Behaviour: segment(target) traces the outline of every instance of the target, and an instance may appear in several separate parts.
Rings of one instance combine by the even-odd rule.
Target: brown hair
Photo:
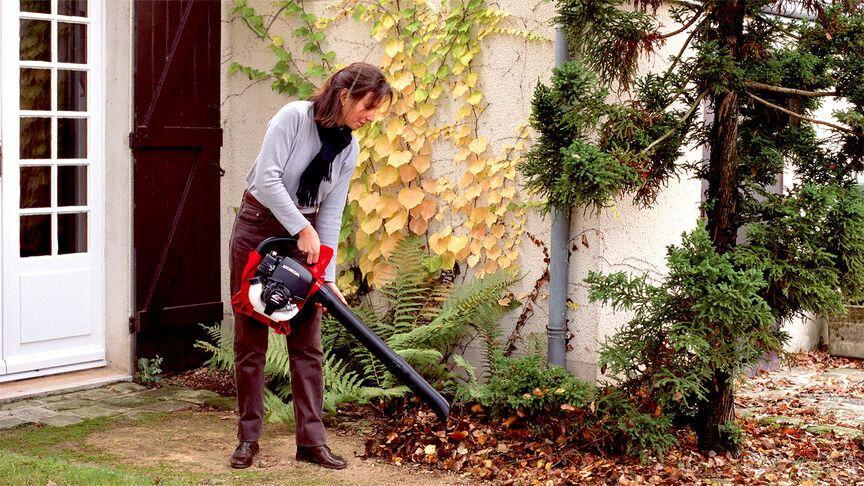
[[[314,121],[328,128],[335,127],[343,106],[341,96],[342,90],[347,89],[349,98],[356,102],[360,100],[369,93],[374,93],[374,101],[376,105],[388,99],[392,102],[393,92],[380,69],[370,64],[362,62],[356,62],[338,71],[329,77],[321,88],[308,99],[313,103],[314,111]]]

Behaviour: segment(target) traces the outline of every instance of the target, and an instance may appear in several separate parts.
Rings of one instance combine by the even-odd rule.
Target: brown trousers
[[[325,444],[326,439],[323,421],[323,376],[322,372],[323,354],[321,348],[321,311],[316,305],[308,304],[290,322],[291,331],[287,338],[293,400],[296,424],[296,443],[298,447],[312,447]],[[261,437],[264,411],[263,401],[265,357],[268,345],[269,327],[235,311],[234,339],[235,373],[239,409],[238,430],[238,440],[247,442],[256,441]],[[272,213],[245,193],[236,217],[230,241],[230,276],[231,296],[239,290],[243,270],[248,259],[248,253],[267,237],[289,235]],[[307,218],[314,224],[314,215]]]

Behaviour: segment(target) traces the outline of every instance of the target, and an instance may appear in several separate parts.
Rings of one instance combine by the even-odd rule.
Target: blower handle
[[[284,246],[289,246],[296,248],[299,240],[298,237],[292,236],[286,237],[270,237],[261,242],[256,248],[255,250],[258,254],[264,256],[271,248],[269,247]]]
[[[299,241],[298,237],[294,236],[288,236],[286,237],[271,237],[264,240],[256,247],[255,252],[262,257],[271,250],[279,248],[284,249],[296,249]],[[303,265],[310,270],[315,278],[320,280],[323,276],[328,265],[334,254],[334,250],[327,246],[321,245],[318,262],[310,266],[306,264],[304,260],[297,260]],[[286,250],[280,253],[287,254]],[[317,290],[317,286],[313,292]]]

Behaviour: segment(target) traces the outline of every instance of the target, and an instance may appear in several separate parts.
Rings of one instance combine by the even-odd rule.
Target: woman
[[[378,67],[363,63],[355,63],[333,74],[309,100],[287,103],[269,122],[260,152],[246,178],[247,187],[233,227],[230,245],[231,295],[240,289],[242,272],[249,252],[269,236],[298,235],[298,259],[304,258],[309,265],[317,262],[321,244],[337,249],[342,215],[359,150],[358,142],[351,132],[372,121],[377,110],[392,97],[392,91]],[[346,467],[345,461],[332,453],[327,446],[323,421],[323,387],[321,338],[320,333],[321,308],[307,305],[291,321],[291,333],[287,336],[296,427],[297,460],[337,469]],[[231,467],[248,468],[259,448],[257,442],[262,432],[265,353],[267,349],[268,327],[235,311],[235,365],[239,412],[238,429],[239,444],[231,457]],[[335,254],[325,272],[324,281],[344,303],[344,298],[335,284]]]

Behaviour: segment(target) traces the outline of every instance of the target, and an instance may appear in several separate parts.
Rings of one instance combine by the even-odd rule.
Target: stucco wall
[[[569,272],[570,299],[580,305],[577,310],[568,310],[567,319],[572,338],[567,356],[567,369],[586,379],[597,378],[597,343],[628,319],[627,314],[615,314],[608,308],[588,303],[586,286],[582,282],[589,270],[608,272],[621,270],[658,276],[665,271],[664,257],[667,245],[680,243],[681,234],[695,228],[703,183],[684,173],[665,187],[652,208],[636,208],[625,198],[617,202],[617,211],[605,210],[598,214],[586,214],[579,210],[571,214],[571,243],[577,250],[571,252]],[[479,134],[489,139],[491,151],[513,142],[514,128],[527,120],[531,110],[530,101],[537,80],[548,82],[554,62],[553,26],[554,2],[504,0],[493,3],[495,7],[510,13],[507,25],[545,36],[549,41],[531,41],[507,35],[490,35],[483,40],[481,53],[474,62],[480,73],[480,88],[489,103],[479,124]],[[275,62],[265,43],[257,39],[232,13],[232,5],[226,4],[223,13],[223,46],[222,113],[225,132],[222,160],[226,172],[222,186],[222,215],[223,255],[227,255],[227,248],[234,212],[244,188],[244,177],[255,158],[268,120],[289,98],[272,93],[268,81],[251,82],[241,74],[227,75],[228,66],[234,60],[262,69],[269,68]],[[326,31],[325,45],[337,53],[337,62],[367,61],[376,64],[382,54],[368,35],[368,26],[346,19],[335,22]],[[519,264],[524,277],[515,290],[517,295],[531,290],[545,268],[542,251],[525,239],[521,243]],[[548,319],[547,286],[521,334],[543,333]],[[446,147],[435,147],[431,177],[446,176],[457,178],[462,174],[452,163]],[[551,221],[535,212],[528,214],[527,231],[548,245]],[[643,70],[661,70],[667,57],[678,52],[684,39],[679,35],[669,41],[661,58],[643,66]],[[274,10],[268,1],[255,0],[248,2],[268,19]],[[289,40],[291,30],[281,18],[274,23],[273,32]],[[806,336],[795,343],[806,348],[811,327],[801,325],[795,328]],[[306,2],[306,6],[321,16],[327,2]],[[684,156],[691,161],[703,158],[702,148],[693,148]],[[514,326],[517,315],[511,315],[503,321],[506,333]],[[227,303],[228,275],[227,266],[223,271],[223,294]],[[479,359],[479,346],[469,346],[467,357]],[[447,96],[441,96],[441,113],[448,113]],[[581,243],[584,234],[588,248]],[[674,25],[666,16],[666,25]]]
[[[129,316],[133,314],[132,305],[132,157],[128,142],[128,136],[132,129],[132,63],[134,58],[132,46],[133,28],[132,0],[122,1],[111,1],[105,10],[105,120],[105,173],[107,182],[105,186],[106,217],[105,256],[106,307],[105,311],[106,333],[106,349],[108,366],[125,374],[134,371],[131,347],[132,336],[129,332]]]

